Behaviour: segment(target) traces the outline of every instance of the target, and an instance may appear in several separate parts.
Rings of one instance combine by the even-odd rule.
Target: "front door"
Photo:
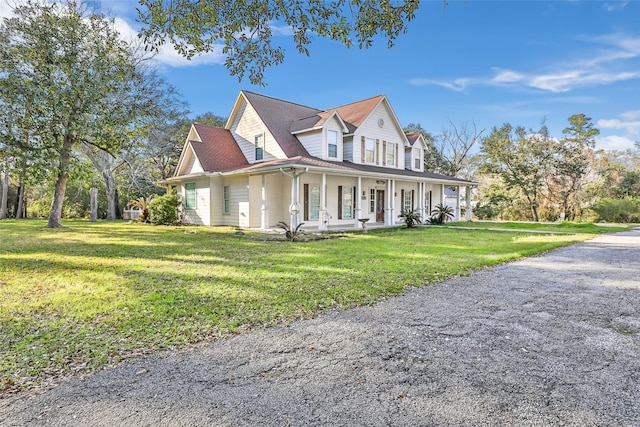
[[[385,195],[385,191],[383,190],[377,190],[376,193],[376,222],[380,222],[384,223],[384,211]]]

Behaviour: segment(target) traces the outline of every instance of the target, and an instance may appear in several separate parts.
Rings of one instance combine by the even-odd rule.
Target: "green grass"
[[[629,226],[611,225],[599,225],[591,223],[585,223],[563,222],[554,223],[518,222],[504,222],[482,221],[465,221],[459,222],[448,223],[447,226],[454,227],[458,227],[486,229],[525,230],[564,233],[581,233],[598,234],[603,233],[629,230]]]
[[[5,220],[0,222],[0,393],[20,390],[63,375],[88,373],[106,365],[161,349],[178,347],[257,327],[308,317],[330,307],[343,308],[372,303],[403,292],[408,286],[419,286],[490,265],[590,238],[591,234],[557,235],[436,228],[371,230],[367,234],[353,233],[340,238],[296,243],[268,240],[256,232],[238,236],[233,228],[181,227],[162,227],[114,222],[63,221],[63,229],[47,229],[43,220]]]

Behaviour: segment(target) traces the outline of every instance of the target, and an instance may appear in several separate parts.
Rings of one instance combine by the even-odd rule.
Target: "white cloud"
[[[167,65],[173,67],[184,67],[213,64],[223,64],[226,58],[222,51],[222,46],[214,46],[214,51],[192,57],[190,60],[181,55],[171,44],[166,44],[161,46],[158,53],[153,59],[160,64]]]
[[[629,1],[619,1],[617,2],[607,2],[603,4],[603,8],[607,11],[610,12],[622,10],[628,5]]]
[[[513,83],[521,81],[525,79],[525,75],[521,73],[510,70],[504,70],[497,68],[493,68],[496,72],[495,76],[492,79],[493,82],[498,84],[503,83]]]
[[[606,150],[623,150],[630,149],[634,148],[635,141],[632,139],[627,137],[615,135],[600,137],[596,138],[596,148]]]
[[[621,118],[627,120],[631,120],[640,119],[640,110],[630,110],[632,111],[628,111],[621,114],[620,115]]]
[[[12,16],[13,12],[12,13],[12,9],[9,5],[6,0],[0,0],[0,19],[4,18],[8,18]]]
[[[214,45],[214,51],[200,55],[195,56],[190,60],[181,55],[173,46],[169,41],[159,48],[157,55],[153,59],[158,65],[165,65],[176,68],[212,64],[224,64],[225,57],[222,53],[222,46]],[[126,20],[116,17],[114,20],[114,25],[116,29],[125,41],[130,41],[138,40],[138,31],[131,26]]]
[[[631,37],[616,33],[602,36],[582,39],[585,43],[604,47],[597,50],[595,46],[590,50],[596,53],[591,56],[583,58],[572,58],[571,62],[548,65],[546,69],[552,69],[552,72],[523,72],[511,69],[493,68],[493,75],[479,78],[464,77],[451,81],[422,78],[414,78],[408,82],[413,85],[437,85],[461,92],[473,85],[490,86],[504,86],[533,89],[556,93],[567,92],[578,87],[589,87],[607,85],[617,82],[631,80],[640,78],[640,72],[630,60],[640,57],[640,37]]]
[[[625,134],[623,135],[611,135],[600,137],[597,141],[598,148],[623,150],[629,148],[633,148],[636,141],[640,141],[640,110],[632,110],[621,113],[615,118],[597,120],[597,126],[601,129],[611,129]]]
[[[628,134],[633,135],[640,135],[640,120],[634,120],[606,119],[600,119],[597,123],[598,127],[608,129],[625,130]]]

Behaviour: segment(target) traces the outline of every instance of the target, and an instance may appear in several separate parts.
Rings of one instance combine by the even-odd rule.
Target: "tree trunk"
[[[102,172],[103,180],[104,178],[107,200],[107,220],[115,220],[117,216],[116,215],[116,184],[115,179],[113,175],[113,171],[110,167],[106,167]]]
[[[75,142],[75,136],[69,133],[67,133],[64,138],[63,147],[60,153],[58,174],[56,178],[54,194],[51,206],[47,227],[52,228],[60,228],[63,204],[66,190],[66,186],[68,179],[68,170],[71,160],[71,150]]]
[[[97,221],[98,199],[98,189],[96,188],[91,188],[90,191],[90,199],[91,197],[90,205],[91,211],[90,222],[95,222]]]
[[[20,180],[18,191],[18,200],[16,212],[16,219],[20,219],[26,216],[22,214],[25,212],[26,197],[25,199],[26,186],[24,182],[26,175],[27,168],[26,161],[23,159],[21,171]]]
[[[26,187],[23,181],[19,184],[18,195],[18,200],[16,214],[16,219],[20,219],[24,217],[25,205],[25,195]]]
[[[8,200],[9,186],[9,160],[7,159],[5,164],[4,175],[4,180],[0,177],[1,186],[2,188],[0,192],[0,219],[6,219],[7,217]]]

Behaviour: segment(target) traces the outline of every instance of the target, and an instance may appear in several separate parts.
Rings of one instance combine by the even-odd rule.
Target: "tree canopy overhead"
[[[418,0],[258,0],[139,0],[142,7],[138,10],[143,26],[140,34],[148,45],[156,49],[169,40],[181,55],[189,58],[202,53],[211,52],[216,45],[223,45],[222,53],[226,55],[225,65],[230,73],[241,80],[247,73],[251,84],[264,84],[264,71],[268,66],[281,64],[284,60],[285,48],[272,42],[275,24],[289,27],[298,52],[308,55],[313,35],[337,41],[348,47],[356,45],[362,49],[372,46],[375,36],[385,37],[389,47],[393,45],[395,39],[407,30],[407,23],[412,20],[419,5]]]

